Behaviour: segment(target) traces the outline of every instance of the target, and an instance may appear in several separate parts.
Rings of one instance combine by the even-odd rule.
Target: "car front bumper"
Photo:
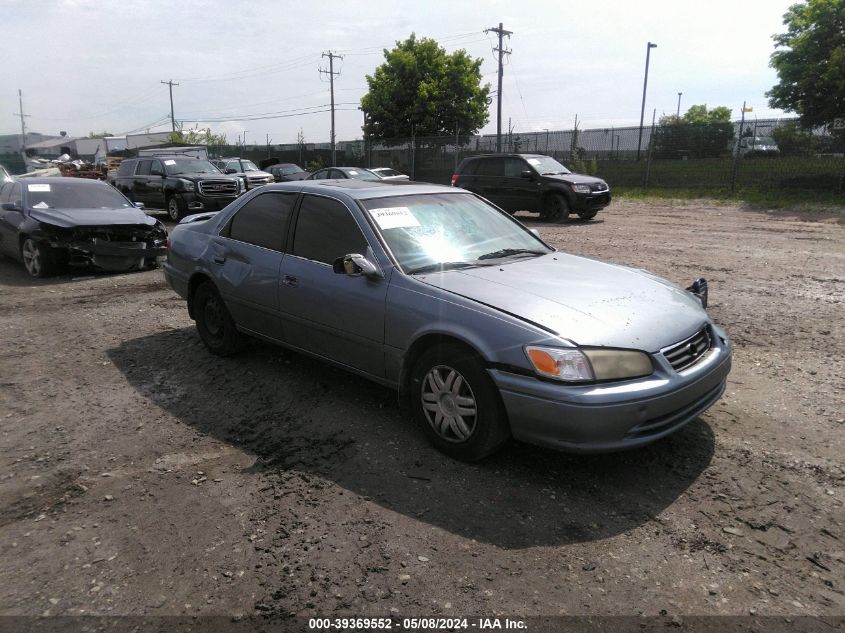
[[[731,348],[729,340],[722,330],[714,326],[713,348],[695,365],[677,374],[660,354],[652,356],[659,366],[655,373],[645,378],[622,382],[586,385],[562,385],[496,369],[488,371],[501,393],[514,438],[529,443],[572,452],[608,452],[638,447],[652,442],[676,431],[711,407],[723,394],[731,364]]]
[[[214,211],[221,210],[229,204],[237,199],[238,196],[213,197],[207,196],[203,196],[193,193],[182,194],[188,208],[193,214],[202,211]]]
[[[583,211],[599,210],[609,205],[611,201],[611,194],[610,190],[599,192],[595,192],[588,194],[576,194],[574,207],[572,210],[576,212]]]

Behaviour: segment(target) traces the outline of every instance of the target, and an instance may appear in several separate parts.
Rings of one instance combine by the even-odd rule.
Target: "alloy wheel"
[[[27,272],[32,276],[37,278],[40,274],[42,269],[41,254],[38,245],[31,239],[26,239],[22,248],[22,255]]]
[[[463,442],[469,439],[475,429],[477,417],[477,407],[475,395],[466,379],[454,368],[444,365],[438,365],[431,368],[424,378],[421,393],[422,406],[426,419],[438,436],[450,442]]]

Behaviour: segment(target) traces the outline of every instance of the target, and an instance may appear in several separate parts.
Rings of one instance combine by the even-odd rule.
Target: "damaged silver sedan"
[[[123,272],[156,267],[158,257],[165,255],[167,232],[163,224],[150,216],[111,186],[100,181],[62,177],[26,178],[4,183],[0,189],[0,251],[3,255],[21,261],[32,277],[46,277],[56,273],[61,266],[92,266],[106,271]]]

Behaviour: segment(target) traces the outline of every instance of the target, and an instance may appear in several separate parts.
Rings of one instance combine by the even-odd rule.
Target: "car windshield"
[[[251,161],[247,160],[240,160],[244,172],[255,171],[259,171],[258,167]],[[231,165],[235,167],[238,165],[235,163]]]
[[[178,160],[170,159],[163,160],[167,174],[171,175],[186,174],[201,174],[208,173],[217,174],[221,171],[207,160],[195,159],[182,159]]]
[[[571,173],[566,167],[551,157],[543,156],[533,156],[531,157],[526,157],[526,161],[539,173],[542,175],[548,175],[567,174]]]
[[[372,181],[376,181],[380,179],[377,176],[368,170],[362,169],[347,169],[343,170],[349,177],[361,180]]]
[[[68,182],[34,183],[27,183],[27,205],[33,209],[61,208],[86,209],[106,209],[127,208],[133,206],[126,198],[113,188],[106,185],[100,186],[78,183],[69,178]]]
[[[299,167],[295,165],[286,166],[279,169],[279,173],[282,175],[290,175],[298,173],[302,173],[305,171]]]
[[[413,273],[502,263],[503,259],[542,255],[553,251],[519,223],[471,194],[465,193],[448,193],[399,196],[368,200],[363,203],[390,249],[405,272]]]

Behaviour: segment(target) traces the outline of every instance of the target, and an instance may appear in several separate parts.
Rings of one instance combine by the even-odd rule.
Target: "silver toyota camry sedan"
[[[448,187],[348,180],[270,184],[242,197],[218,213],[189,216],[172,231],[164,271],[169,285],[183,298],[206,347],[221,357],[240,351],[247,336],[266,340],[316,357],[396,389],[432,442],[444,452],[459,459],[477,460],[493,452],[510,438],[567,451],[598,452],[638,447],[674,432],[712,406],[723,393],[732,358],[729,337],[707,315],[704,279],[685,290],[648,272],[556,251],[511,216],[472,193]]]

